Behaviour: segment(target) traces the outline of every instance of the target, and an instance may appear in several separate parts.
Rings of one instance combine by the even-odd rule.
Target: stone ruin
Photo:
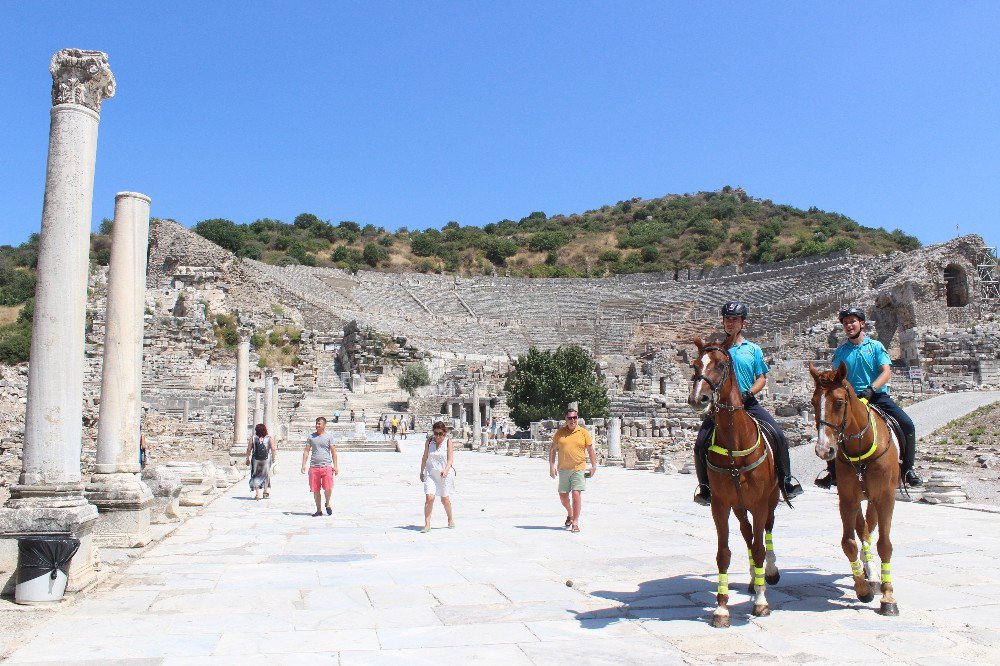
[[[148,540],[149,524],[177,518],[179,505],[196,506],[241,475],[230,463],[241,458],[250,425],[264,422],[280,444],[296,446],[317,414],[330,414],[342,400],[368,412],[367,421],[406,407],[423,430],[436,418],[451,420],[473,448],[520,456],[544,457],[554,422],[539,422],[517,439],[484,437],[491,421],[510,419],[502,386],[514,358],[533,347],[546,350],[575,343],[590,352],[611,399],[611,419],[590,419],[606,463],[670,471],[669,454],[686,453],[699,420],[686,406],[689,338],[717,329],[719,303],[740,298],[752,307],[750,337],[762,345],[772,368],[764,398],[794,443],[809,436],[806,363],[827,362],[840,339],[834,313],[849,303],[869,310],[872,330],[894,357],[894,390],[1000,386],[1000,335],[995,257],[976,235],[914,251],[875,257],[844,253],[756,266],[736,266],[588,279],[540,279],[411,275],[292,266],[278,267],[235,256],[170,220],[149,220],[149,197],[125,191],[117,198],[111,268],[88,272],[87,249],[100,103],[115,91],[104,53],[67,50],[53,58],[54,101],[31,366],[0,369],[0,570],[10,572],[13,535],[45,531],[75,533],[84,543],[69,589],[80,589],[93,579],[96,542],[136,546]],[[290,326],[302,328],[293,364],[266,368],[248,336]],[[394,376],[411,361],[427,365],[433,382],[401,406]],[[156,464],[140,477],[137,459],[140,418]],[[231,316],[239,330],[239,344],[227,346],[216,315]],[[71,254],[51,238],[74,238]],[[943,496],[955,496],[947,479],[939,479]]]

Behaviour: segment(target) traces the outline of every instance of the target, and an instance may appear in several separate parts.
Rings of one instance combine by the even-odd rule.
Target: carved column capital
[[[115,79],[109,67],[107,54],[102,52],[76,49],[62,49],[54,55],[50,64],[50,71],[53,78],[52,97],[53,105],[72,103],[82,105],[99,113],[103,100],[113,97],[115,92]]]

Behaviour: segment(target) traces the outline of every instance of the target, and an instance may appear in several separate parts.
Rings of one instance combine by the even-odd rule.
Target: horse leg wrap
[[[862,545],[863,557],[863,561],[868,562],[873,561],[872,545],[871,540],[873,538],[869,534],[868,538],[863,541]]]
[[[863,566],[860,560],[855,560],[850,563],[851,565],[852,572],[855,577],[859,577],[863,576]]]
[[[718,576],[717,595],[724,595],[728,596],[728,573],[719,572]]]
[[[762,587],[765,583],[764,576],[764,567],[760,567],[754,566],[753,570],[754,574],[754,586],[758,588]]]
[[[765,548],[767,552],[773,552],[774,549],[773,544],[773,537],[771,533],[765,533]]]
[[[891,562],[883,562],[881,565],[881,582],[884,584],[891,583]]]

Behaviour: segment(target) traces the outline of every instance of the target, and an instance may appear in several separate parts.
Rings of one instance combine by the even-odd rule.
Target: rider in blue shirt
[[[745,411],[760,422],[766,423],[776,436],[775,448],[777,471],[784,492],[789,499],[803,493],[801,486],[791,475],[788,447],[784,434],[771,414],[760,405],[755,396],[766,386],[766,375],[769,370],[760,347],[744,338],[742,333],[748,314],[747,304],[732,300],[722,307],[723,326],[728,336],[735,335],[733,344],[729,349],[738,385],[743,397]],[[711,500],[706,461],[710,435],[715,426],[713,414],[709,414],[703,422],[695,442],[695,466],[699,484],[694,497],[696,503],[709,505]]]
[[[897,421],[903,432],[901,468],[904,484],[919,487],[923,482],[913,469],[915,460],[915,428],[910,417],[889,397],[888,384],[891,377],[891,360],[882,343],[863,334],[866,317],[864,311],[856,307],[849,307],[840,312],[839,319],[849,339],[834,352],[832,365],[835,370],[842,362],[847,368],[847,380],[852,386],[858,397],[865,398]],[[827,489],[836,483],[835,460],[830,460],[826,470],[816,480],[816,485]]]

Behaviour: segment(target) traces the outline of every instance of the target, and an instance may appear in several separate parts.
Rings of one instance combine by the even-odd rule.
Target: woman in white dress
[[[430,531],[430,522],[435,496],[440,497],[447,515],[449,528],[455,528],[450,495],[454,489],[453,446],[451,438],[447,436],[447,427],[441,420],[433,424],[432,435],[426,441],[421,466],[420,478],[424,485],[425,501],[424,511],[425,525],[421,531],[425,533]]]

